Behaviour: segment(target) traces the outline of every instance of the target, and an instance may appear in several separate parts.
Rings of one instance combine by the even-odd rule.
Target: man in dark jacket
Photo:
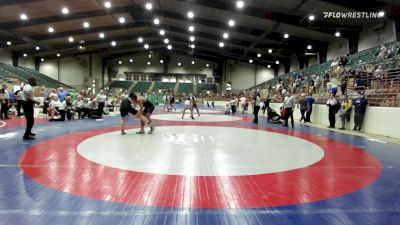
[[[354,126],[353,131],[361,131],[361,128],[366,110],[367,104],[368,106],[368,101],[365,97],[364,93],[361,93],[361,96],[356,99],[353,101],[354,111],[355,112],[354,117]]]

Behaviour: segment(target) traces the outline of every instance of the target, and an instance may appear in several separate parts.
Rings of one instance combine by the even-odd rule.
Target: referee
[[[30,140],[34,139],[35,134],[33,133],[32,132],[32,128],[34,124],[34,103],[38,104],[38,102],[34,100],[33,87],[37,85],[37,82],[35,78],[29,78],[28,80],[28,84],[25,85],[22,92],[23,108],[26,120],[27,120],[27,124],[25,133],[23,137],[23,140]]]

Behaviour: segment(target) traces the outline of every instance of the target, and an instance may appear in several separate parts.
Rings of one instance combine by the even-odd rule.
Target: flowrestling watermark
[[[381,11],[379,12],[323,12],[324,16],[324,18],[331,19],[331,18],[336,19],[375,19],[382,18],[385,16],[385,12]]]

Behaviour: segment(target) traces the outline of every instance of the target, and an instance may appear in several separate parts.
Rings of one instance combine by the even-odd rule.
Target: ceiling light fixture
[[[244,7],[244,2],[242,1],[237,1],[236,4],[237,8],[241,9],[242,8]]]
[[[192,63],[193,66],[195,63],[195,61],[190,62]]]
[[[62,55],[58,53],[57,56],[58,57],[60,57]]]
[[[257,55],[258,59],[259,58],[263,55],[259,53]]]
[[[189,40],[192,42],[196,41],[195,40],[195,37],[194,36],[190,36]]]
[[[287,33],[285,33],[284,36],[285,39],[288,39],[289,38],[289,34]]]
[[[120,17],[119,20],[119,21],[121,24],[125,23],[125,18],[124,17]]]
[[[69,13],[69,9],[67,7],[63,7],[61,11],[63,14],[68,14]]]
[[[278,65],[279,63],[279,61],[274,62]]]
[[[315,20],[315,16],[314,15],[310,15],[308,19],[311,21],[314,21]]]
[[[194,32],[195,29],[194,26],[193,27],[192,25],[188,27],[188,29],[190,32]]]
[[[139,43],[142,43],[144,41],[142,37],[139,37],[138,40]]]
[[[164,43],[167,44],[169,43],[169,39],[165,38],[167,39],[164,39]]]
[[[381,18],[385,16],[385,12],[383,11],[379,11],[378,13],[378,17]]]
[[[219,45],[220,48],[223,48],[224,47],[224,43],[222,42],[220,42]]]
[[[41,58],[42,63],[44,60],[44,58]]]
[[[12,42],[9,41],[8,40],[6,44],[9,46],[12,45]]]
[[[172,48],[172,45],[168,45],[167,48],[169,50],[173,49]]]
[[[151,63],[152,62],[147,62],[147,66],[148,64],[150,67]]]
[[[21,14],[20,15],[20,19],[23,20],[28,20],[28,16],[24,13],[23,13]]]
[[[271,68],[271,65],[266,66],[269,68]]]
[[[160,21],[157,17],[156,20],[155,18],[153,22],[155,25],[159,25]]]
[[[179,62],[178,65],[179,66],[183,65]]]
[[[133,61],[132,57],[129,61],[132,63]]]
[[[147,3],[146,2],[145,7],[147,10],[151,10],[153,7],[151,3]]]
[[[148,49],[149,47],[148,43],[147,45],[146,43],[144,46],[145,49]]]
[[[223,36],[224,39],[228,39],[229,38],[229,34],[228,33],[224,33]]]
[[[160,60],[160,63],[163,64],[165,62],[162,60]]]
[[[274,50],[270,49],[269,48],[268,53],[272,53],[273,51]]]
[[[195,49],[196,46],[193,44],[191,46],[190,44],[190,48]]]
[[[111,2],[109,1],[107,1],[104,3],[104,7],[107,8],[111,8]]]
[[[112,46],[116,46],[117,45],[116,41],[112,41],[111,44]]]
[[[39,48],[41,47],[37,46],[34,48],[38,51],[41,49]]]
[[[23,55],[23,57],[27,57],[28,56],[25,52]]]
[[[54,32],[54,28],[53,27],[49,27],[48,30],[48,32],[53,33]]]
[[[308,50],[311,50],[312,48],[311,44],[310,46],[309,44],[307,47]]]
[[[117,62],[121,65],[122,63],[122,61]]]
[[[99,33],[99,38],[103,39],[104,37],[105,39],[105,34],[103,33]]]
[[[84,28],[89,28],[90,26],[91,25],[87,22],[84,22],[83,25]]]
[[[250,58],[249,63],[253,63],[253,60],[251,59]]]
[[[209,64],[206,64],[206,67],[209,67]]]
[[[338,30],[335,34],[336,37],[340,37],[341,35],[341,34]]]
[[[187,14],[187,17],[191,19],[194,17],[194,13],[191,11],[190,10]]]
[[[68,40],[70,43],[74,42],[74,38],[73,37],[69,37]]]
[[[235,25],[235,21],[234,20],[230,20],[229,19],[228,24],[230,27],[234,27]]]
[[[159,32],[161,36],[164,36],[165,35],[165,31],[164,30],[160,30],[160,32]]]

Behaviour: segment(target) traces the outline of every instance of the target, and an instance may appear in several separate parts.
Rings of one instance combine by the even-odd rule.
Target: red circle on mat
[[[75,133],[57,137],[44,141],[29,148],[20,158],[20,166],[25,174],[32,179],[48,187],[84,197],[108,201],[149,206],[187,208],[249,208],[279,206],[312,202],[342,196],[356,191],[370,184],[378,178],[381,173],[381,164],[376,158],[359,148],[342,142],[314,135],[282,130],[265,128],[257,128],[234,126],[245,129],[255,129],[289,135],[307,140],[318,145],[324,150],[325,156],[319,162],[307,167],[283,172],[248,176],[184,176],[155,174],[123,170],[109,167],[92,162],[79,155],[76,147],[83,141],[91,137],[109,132],[118,131],[118,128],[109,128]],[[210,123],[197,126],[212,126],[216,123]],[[184,123],[173,124],[181,127]]]

